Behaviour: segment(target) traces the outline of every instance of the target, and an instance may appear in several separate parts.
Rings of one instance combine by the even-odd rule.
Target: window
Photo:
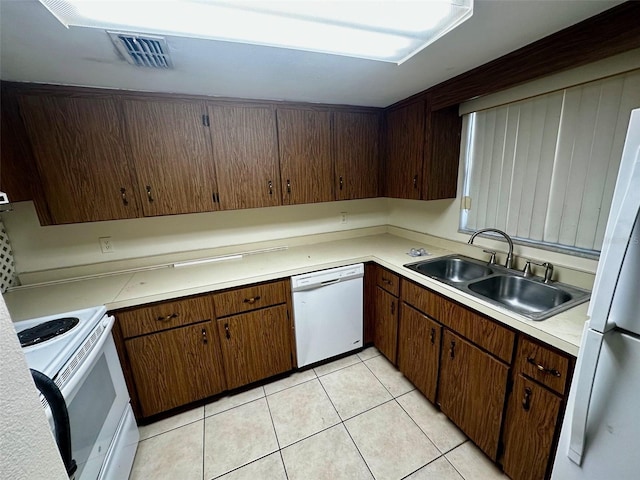
[[[464,195],[460,229],[465,232],[491,227],[504,230],[516,240],[546,248],[597,256],[601,248],[631,110],[640,107],[640,69],[631,72],[465,115],[463,119],[463,137],[466,141]]]

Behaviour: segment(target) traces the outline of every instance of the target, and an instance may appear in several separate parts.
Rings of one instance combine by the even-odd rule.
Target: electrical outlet
[[[111,237],[99,237],[99,241],[102,253],[112,253],[114,252],[114,248]]]
[[[340,215],[340,223],[342,224],[346,224],[348,220],[348,216],[347,212],[341,212]]]

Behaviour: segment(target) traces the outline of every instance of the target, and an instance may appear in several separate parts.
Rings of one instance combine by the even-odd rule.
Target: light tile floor
[[[313,480],[364,479],[391,480],[395,479],[490,480],[507,478],[440,412],[389,362],[373,346],[358,353],[307,371],[295,373],[266,385],[236,394],[223,397],[214,402],[140,428],[141,438],[129,480],[213,480]]]

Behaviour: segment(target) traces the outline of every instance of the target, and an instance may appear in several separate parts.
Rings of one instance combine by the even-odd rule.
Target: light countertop
[[[15,288],[3,295],[14,322],[16,321],[103,304],[111,310],[265,281],[348,264],[373,261],[415,282],[495,319],[499,322],[518,330],[573,355],[577,355],[587,314],[588,302],[538,323],[471,296],[454,288],[407,269],[403,265],[421,259],[408,256],[407,252],[412,248],[424,248],[432,258],[456,252],[387,233],[314,243],[312,237],[307,244],[285,248],[287,241],[283,240],[281,249],[246,255],[241,258],[176,268],[171,265],[94,276]]]

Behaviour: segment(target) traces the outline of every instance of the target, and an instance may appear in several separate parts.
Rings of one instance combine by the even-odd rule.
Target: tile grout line
[[[361,458],[372,477],[375,480],[375,477],[370,467],[367,462],[350,433],[345,423],[334,404],[333,401],[320,380],[319,382],[337,414],[339,419],[341,420],[339,424],[341,424],[349,437]],[[356,415],[350,418],[354,418],[358,415]],[[365,412],[361,412],[359,415]]]
[[[294,385],[289,386],[277,391],[267,394],[265,389],[265,397],[272,396],[291,389],[303,384],[308,383],[314,380],[318,380],[316,379],[320,378],[316,375],[315,377],[308,380],[301,381],[301,382]],[[289,377],[284,377],[287,378]]]
[[[205,423],[204,406],[201,408],[203,409],[202,428],[202,480],[205,480],[205,462],[206,440],[206,432]]]
[[[396,398],[393,394],[384,384],[367,364],[364,360],[363,363],[365,366],[378,381],[389,394],[394,400]],[[376,357],[371,357],[374,358],[378,358]],[[389,360],[385,358],[387,361]],[[369,359],[366,361],[370,360],[372,359]],[[415,390],[415,385],[414,388]],[[410,392],[405,392],[408,393]]]

